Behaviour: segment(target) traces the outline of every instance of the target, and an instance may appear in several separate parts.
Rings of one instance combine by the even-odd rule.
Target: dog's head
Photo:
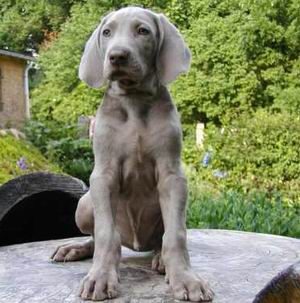
[[[174,25],[172,25],[164,15],[154,13],[149,10],[136,7],[127,7],[111,13],[104,17],[101,23],[92,34],[86,45],[81,61],[79,69],[79,77],[89,85],[96,88],[101,87],[107,80],[114,81],[118,81],[123,87],[133,87],[139,85],[147,75],[156,73],[162,84],[167,84],[173,81],[180,73],[185,72],[189,69],[191,56],[189,51],[182,37]]]

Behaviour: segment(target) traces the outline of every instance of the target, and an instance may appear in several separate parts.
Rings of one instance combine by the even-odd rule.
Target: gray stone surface
[[[193,268],[204,278],[209,280],[216,294],[214,303],[251,303],[255,296],[277,273],[298,260],[300,252],[300,240],[290,238],[260,234],[218,230],[188,230],[188,244]],[[62,243],[76,241],[82,241],[86,238],[47,241],[0,247],[0,303],[15,303],[24,302],[28,303],[43,302],[47,303],[70,302],[82,302],[77,295],[80,282],[90,268],[91,260],[68,263],[53,263],[48,259],[56,246]],[[123,247],[120,272],[121,278],[121,297],[110,302],[174,302],[163,276],[151,271],[150,267],[151,259],[151,253],[135,253]]]

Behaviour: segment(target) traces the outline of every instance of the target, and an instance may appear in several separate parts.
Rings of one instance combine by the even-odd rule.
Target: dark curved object
[[[300,261],[299,261],[281,272],[268,283],[256,296],[253,303],[295,303],[300,302]]]
[[[28,242],[73,237],[82,235],[77,227],[75,223],[75,213],[78,202],[80,198],[88,189],[84,182],[78,179],[69,176],[47,173],[32,173],[15,178],[0,186],[0,246]]]

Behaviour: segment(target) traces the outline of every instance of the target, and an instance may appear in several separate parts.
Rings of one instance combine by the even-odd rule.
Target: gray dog
[[[95,165],[90,180],[90,190],[80,199],[76,213],[76,223],[82,232],[93,236],[93,240],[83,244],[71,244],[58,247],[51,258],[55,261],[74,261],[93,256],[93,264],[87,276],[83,279],[80,294],[82,299],[102,300],[116,297],[119,284],[118,270],[121,254],[121,244],[137,251],[147,251],[152,250],[156,251],[151,268],[165,274],[176,299],[196,301],[211,301],[213,294],[207,283],[197,276],[191,269],[186,243],[185,209],[187,197],[187,182],[181,167],[180,159],[182,135],[178,114],[165,85],[171,82],[182,72],[186,72],[190,65],[190,52],[176,28],[162,15],[138,7],[128,7],[111,13],[105,17],[87,42],[79,70],[79,77],[89,85],[98,88],[108,82],[108,87],[103,101],[97,112],[93,145],[95,160]]]

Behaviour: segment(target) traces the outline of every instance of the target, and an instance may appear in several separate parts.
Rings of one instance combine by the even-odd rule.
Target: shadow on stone
[[[59,191],[46,192],[35,194],[22,200],[9,211],[0,222],[0,245],[7,245],[21,243],[64,238],[76,236],[80,236],[81,234],[75,223],[75,213],[78,201],[77,199],[66,193]]]
[[[21,243],[64,238],[69,237],[73,237],[82,235],[76,225],[75,220],[75,213],[78,202],[81,196],[87,191],[87,187],[81,180],[68,176],[46,173],[33,173],[18,177],[0,186],[0,246]]]

